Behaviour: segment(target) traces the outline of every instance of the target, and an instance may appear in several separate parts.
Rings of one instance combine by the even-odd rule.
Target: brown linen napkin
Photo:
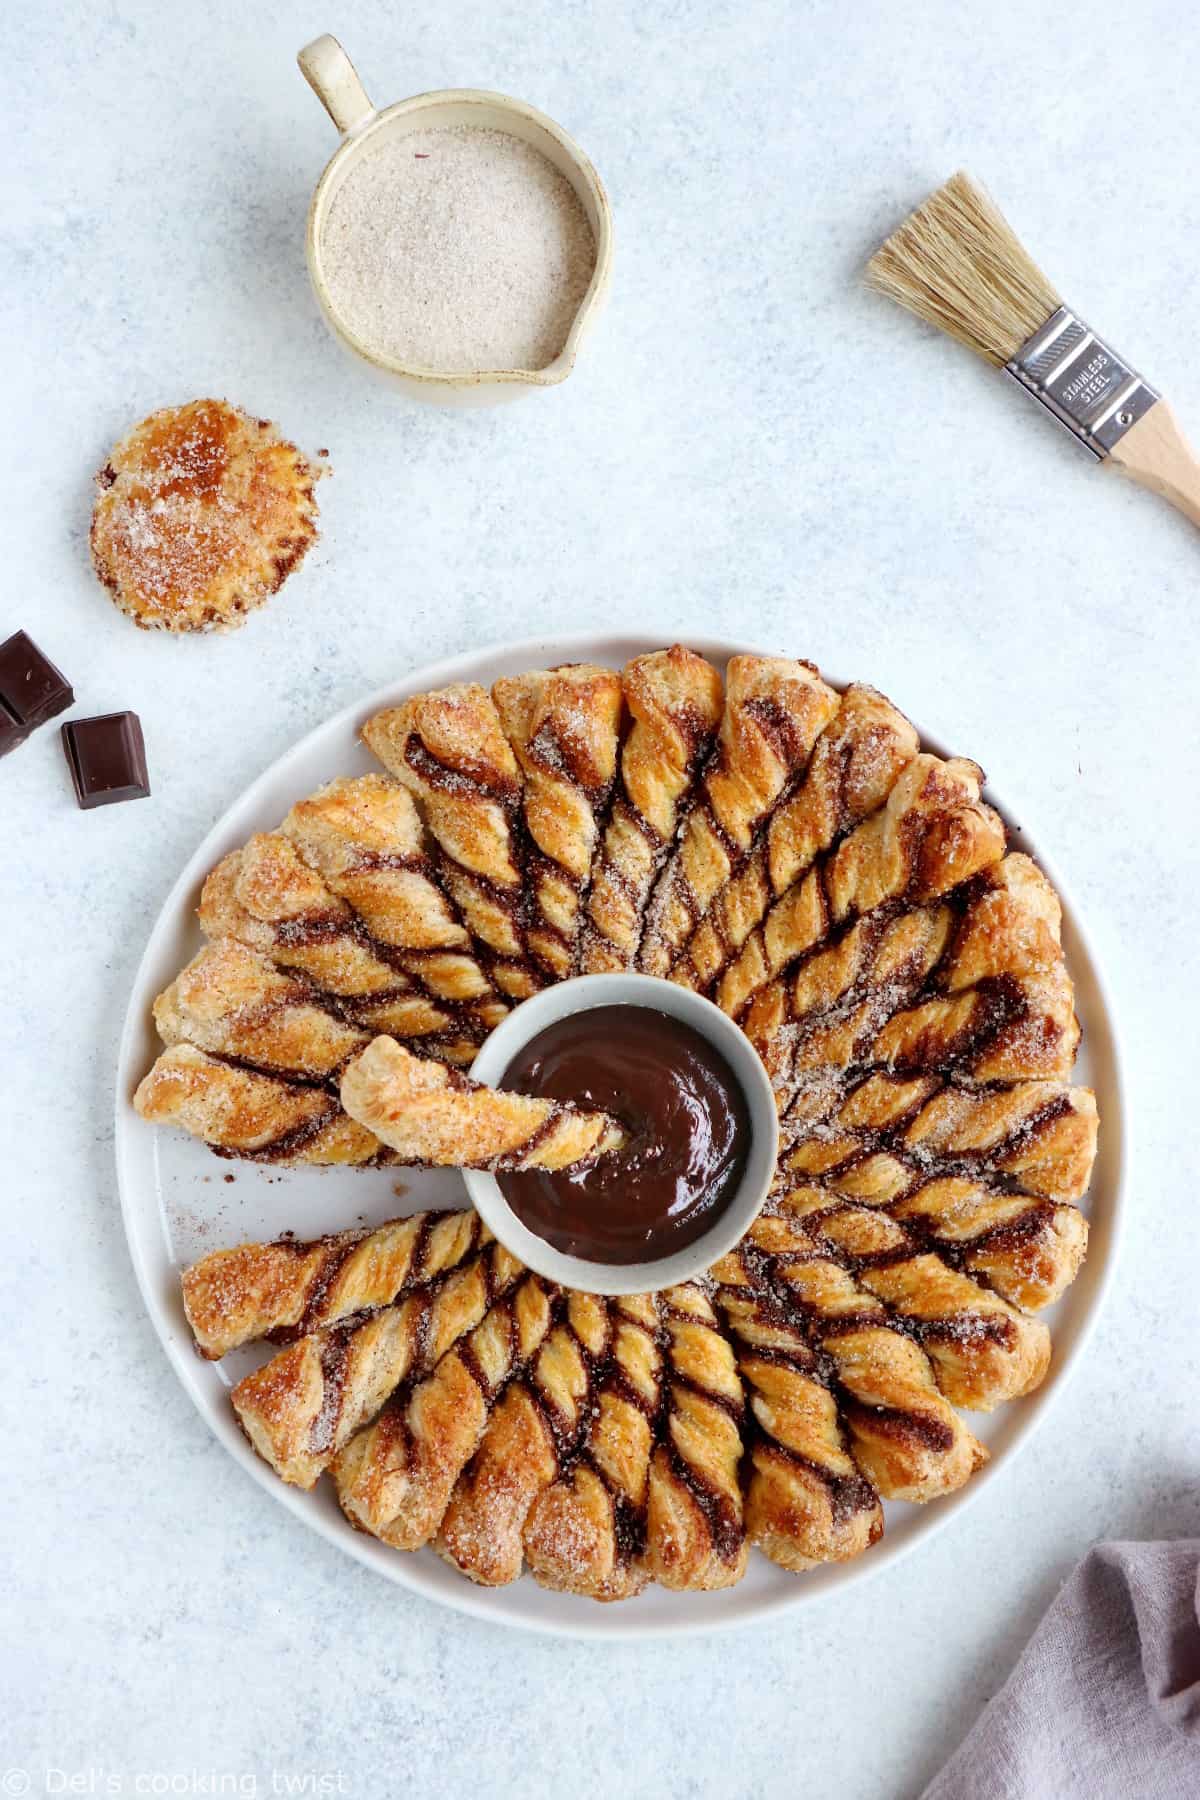
[[[1095,1547],[1064,1584],[1003,1689],[993,1698],[960,1748],[926,1790],[921,1800],[1158,1800],[1197,1800],[1200,1790],[1200,1539],[1174,1542],[1111,1542]]]

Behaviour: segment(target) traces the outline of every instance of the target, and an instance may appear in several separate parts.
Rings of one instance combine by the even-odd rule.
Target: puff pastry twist
[[[700,1286],[690,1282],[664,1290],[660,1300],[666,1347],[665,1404],[661,1438],[654,1451],[649,1475],[644,1566],[648,1574],[663,1587],[681,1590],[710,1590],[736,1584],[745,1570],[747,1546],[740,1472],[743,1449],[744,1401],[734,1351],[721,1331],[713,1304]]]
[[[822,1116],[809,1116],[799,1141],[781,1153],[776,1188],[781,1194],[816,1185],[825,1191],[830,1206],[841,1200],[883,1208],[920,1243],[996,1289],[1003,1298],[1026,1310],[1037,1310],[1057,1298],[1074,1277],[1087,1247],[1087,1222],[1073,1202],[1085,1192],[1095,1154],[1097,1123],[1095,1100],[1090,1090],[1048,1082],[1026,1082],[1002,1089],[980,1089],[927,1076],[904,1078],[874,1073],[836,1090]]]
[[[555,1299],[551,1288],[532,1274],[489,1310],[479,1324],[442,1357],[433,1372],[406,1394],[403,1389],[370,1425],[350,1439],[331,1464],[340,1504],[353,1524],[402,1549],[415,1549],[431,1540],[443,1518],[457,1479],[478,1449],[492,1411],[509,1380],[528,1364],[548,1335],[554,1316]]]
[[[941,1392],[929,1355],[915,1336],[904,1332],[878,1297],[868,1292],[794,1216],[761,1217],[749,1236],[748,1252],[761,1257],[764,1276],[779,1305],[826,1357],[856,1463],[883,1497],[923,1501],[958,1489],[986,1458],[986,1452]]]
[[[243,1068],[181,1041],[162,1053],[136,1090],[132,1101],[140,1116],[152,1123],[176,1127],[205,1141],[217,1154],[279,1164],[374,1165],[395,1160],[373,1134],[346,1116],[336,1095],[324,1086],[304,1085]]]
[[[611,1339],[606,1367],[596,1380],[589,1419],[570,1468],[535,1497],[523,1530],[523,1547],[529,1568],[539,1585],[605,1600],[623,1599],[639,1592],[649,1578],[640,1556],[646,1528],[647,1495],[662,1376],[662,1353],[658,1339],[659,1300],[653,1294],[619,1297],[610,1302]]]
[[[648,908],[638,965],[644,972],[664,977],[718,894],[745,863],[759,829],[785,791],[806,766],[817,738],[837,709],[838,699],[812,665],[782,658],[734,656],[726,673],[725,705],[715,749],[703,771],[674,854],[657,883]]]
[[[341,1098],[348,1114],[375,1134],[401,1163],[494,1170],[544,1169],[560,1170],[584,1164],[623,1145],[625,1131],[608,1114],[588,1111],[566,1103],[488,1088],[449,1066],[416,1057],[389,1037],[379,1036],[348,1064],[341,1078]]]
[[[756,992],[834,931],[888,903],[922,904],[937,899],[1004,854],[1005,836],[1001,819],[981,801],[982,771],[966,759],[945,760],[923,753],[906,763],[884,803],[783,891],[720,980],[715,995],[724,1010],[739,1018]]]
[[[584,973],[616,972],[634,966],[642,939],[645,911],[655,879],[664,866],[722,715],[723,687],[719,673],[701,657],[679,645],[632,660],[623,671],[622,686],[631,724],[621,751],[619,780],[611,812],[593,867],[580,964]]]
[[[333,782],[292,808],[277,832],[259,834],[220,862],[205,883],[198,916],[208,937],[234,936],[284,967],[298,969],[339,999],[343,1011],[356,1023],[406,1038],[422,1037],[424,1051],[465,1061],[506,1009],[482,967],[454,906],[438,884],[414,801],[402,784],[378,774]]]
[[[775,810],[741,870],[722,889],[672,967],[671,979],[707,992],[736,957],[771,905],[809,870],[817,857],[885,802],[899,774],[920,749],[915,729],[884,697],[862,683],[849,686],[835,714],[818,739],[800,782]]]
[[[441,881],[486,958],[495,983],[506,995],[523,999],[541,984],[529,957],[525,934],[526,902],[521,816],[523,785],[520,769],[490,695],[478,684],[463,683],[418,696],[367,721],[362,730],[363,740],[385,766],[420,802],[429,829],[438,846]]]
[[[403,1384],[430,1372],[452,1344],[479,1324],[496,1301],[508,1293],[524,1269],[503,1247],[491,1242],[481,1252],[408,1291],[404,1299],[311,1331],[236,1384],[230,1396],[240,1423],[255,1449],[287,1483],[309,1489],[341,1448]]]
[[[781,1566],[797,1571],[859,1555],[883,1533],[883,1518],[877,1492],[855,1461],[840,1416],[838,1400],[826,1366],[810,1342],[806,1326],[780,1299],[768,1283],[764,1263],[744,1246],[721,1261],[714,1270],[719,1311],[734,1347],[753,1428],[749,1435],[749,1472],[746,1484],[745,1523],[750,1541]]]
[[[363,1312],[389,1306],[402,1294],[457,1267],[489,1240],[490,1235],[474,1211],[426,1211],[373,1228],[343,1232],[303,1243],[287,1238],[265,1243],[252,1242],[210,1253],[186,1269],[181,1278],[184,1309],[198,1349],[206,1358],[217,1359],[243,1344],[263,1338],[295,1338]]]
[[[527,858],[528,907],[527,948],[547,980],[561,980],[575,972],[583,900],[616,776],[623,698],[620,676],[614,671],[589,665],[572,665],[499,680],[491,690],[495,706],[524,778],[523,820],[530,846]]]
[[[608,1359],[613,1339],[613,1315],[609,1300],[574,1291],[567,1296],[564,1311],[540,1347],[524,1379],[512,1382],[490,1417],[478,1449],[454,1487],[434,1544],[441,1556],[478,1584],[496,1586],[516,1580],[525,1565],[524,1526],[536,1501],[570,1464],[592,1418],[597,1380]]]

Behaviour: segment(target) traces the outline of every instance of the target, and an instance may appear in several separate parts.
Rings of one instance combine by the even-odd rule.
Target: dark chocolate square
[[[59,670],[45,656],[24,631],[18,631],[0,645],[0,704],[20,724],[30,729],[47,721],[74,703],[73,690]]]
[[[66,722],[62,728],[63,743],[80,808],[87,809],[150,795],[142,727],[135,712],[123,712]]]

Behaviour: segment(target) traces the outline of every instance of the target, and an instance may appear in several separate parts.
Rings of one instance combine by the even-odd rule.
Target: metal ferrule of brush
[[[1099,460],[1107,456],[1124,434],[1159,398],[1158,393],[1125,363],[1070,310],[1061,306],[1005,366],[1005,371],[1029,391]]]

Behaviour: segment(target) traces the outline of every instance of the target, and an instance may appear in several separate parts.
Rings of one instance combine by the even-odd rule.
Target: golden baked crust
[[[886,698],[862,683],[848,687],[834,716],[819,737],[799,783],[770,815],[764,832],[738,874],[718,893],[707,914],[674,962],[671,979],[708,992],[759,924],[771,903],[805,874],[818,855],[829,850],[836,840],[883,805],[900,773],[920,749],[915,729]]]
[[[606,1601],[631,1597],[645,1586],[649,1574],[639,1554],[662,1381],[663,1357],[658,1338],[659,1306],[655,1295],[618,1296],[609,1303],[608,1365],[593,1391],[590,1413],[570,1471],[541,1489],[528,1510],[522,1536],[525,1559],[538,1585]]]
[[[1046,1327],[1008,1304],[998,1293],[948,1266],[939,1255],[928,1253],[903,1223],[876,1209],[844,1201],[831,1203],[822,1189],[799,1188],[778,1199],[752,1230],[752,1241],[774,1247],[783,1231],[788,1272],[795,1273],[800,1256],[812,1261],[828,1257],[856,1282],[860,1303],[872,1314],[870,1295],[881,1301],[905,1329],[911,1329],[931,1360],[938,1385],[953,1404],[985,1412],[1038,1386],[1049,1364],[1050,1342]]]
[[[469,933],[439,883],[420,816],[409,792],[400,784],[378,774],[332,782],[292,808],[279,829],[354,915],[359,931],[384,950],[414,983],[442,1003],[490,1005],[484,1024],[494,1024],[504,1012],[474,953]]]
[[[1095,1154],[1097,1123],[1095,1100],[1090,1090],[1037,1081],[984,1090],[931,1076],[903,1077],[874,1073],[810,1094],[803,1125],[781,1154],[775,1192],[795,1196],[807,1192],[829,1220],[856,1203],[882,1209],[906,1228],[909,1240],[938,1252],[1024,1310],[1038,1310],[1057,1298],[1076,1274],[1087,1247],[1087,1222],[1073,1202],[1085,1192]]]
[[[143,628],[185,633],[236,627],[279,588],[316,540],[318,511],[313,488],[319,470],[267,420],[257,420],[224,400],[203,399],[151,413],[115,445],[98,476],[91,528],[91,552],[96,573],[122,611]]]
[[[939,1389],[933,1364],[917,1338],[900,1329],[880,1300],[869,1293],[825,1246],[818,1243],[794,1212],[762,1216],[749,1235],[748,1255],[759,1260],[769,1296],[786,1319],[795,1319],[811,1345],[827,1357],[838,1392],[839,1409],[858,1467],[884,1498],[924,1501],[958,1489],[987,1455]]]
[[[787,1116],[797,1092],[866,1061],[882,1023],[921,992],[952,937],[954,918],[950,907],[941,904],[894,914],[886,910],[854,923],[844,934],[832,936],[794,962],[795,974],[779,976],[756,993],[741,1023],[761,1056],[775,1084],[781,1112]]]
[[[153,1016],[160,1035],[167,1045],[187,1043],[213,1054],[232,1057],[265,1073],[322,1081],[335,1077],[350,1056],[370,1042],[369,1033],[348,1024],[320,1003],[320,995],[304,980],[280,971],[268,960],[235,939],[221,939],[205,947],[154,1001]]]
[[[443,1357],[431,1375],[418,1383],[407,1400],[403,1388],[371,1425],[350,1439],[331,1465],[340,1504],[353,1523],[399,1548],[414,1550],[432,1539],[443,1517],[456,1481],[477,1450],[493,1407],[509,1380],[526,1366],[545,1340],[554,1317],[554,1292],[536,1276],[529,1275],[507,1296],[495,1304],[475,1328]]]
[[[298,970],[337,1000],[341,1013],[360,1025],[421,1042],[422,1052],[457,1062],[471,1061],[480,1042],[507,1010],[478,960],[467,929],[437,881],[417,808],[404,786],[382,775],[369,775],[331,783],[292,808],[276,832],[258,834],[220,861],[204,883],[199,910],[200,925],[210,939],[231,935],[287,969]]]
[[[711,1301],[697,1284],[687,1282],[663,1291],[660,1302],[666,1348],[665,1407],[661,1440],[653,1452],[646,1505],[644,1569],[649,1578],[674,1590],[711,1590],[736,1584],[744,1572],[748,1553],[740,1477],[745,1407],[735,1352],[723,1333]]]
[[[341,1077],[340,1093],[346,1112],[387,1145],[403,1164],[463,1168],[564,1170],[587,1162],[621,1146],[626,1134],[613,1118],[560,1102],[491,1089],[445,1065],[415,1057],[392,1039],[380,1035],[349,1063]]]
[[[1015,852],[984,873],[969,895],[968,904],[927,999],[894,1015],[880,1030],[873,1049],[874,1058],[894,1068],[930,1067],[960,1072],[982,1082],[1068,1077],[1080,1038],[1072,987],[1061,948],[1061,907],[1049,882],[1029,857]]]
[[[906,763],[883,804],[784,890],[719,981],[715,996],[723,1009],[739,1019],[758,990],[823,941],[835,928],[868,917],[887,902],[918,904],[941,897],[1002,856],[1006,837],[1001,820],[981,799],[983,772],[970,761],[920,754]]]
[[[431,1227],[442,1249],[415,1255],[403,1222],[310,1245],[251,1246],[202,1261],[186,1280],[199,1346],[214,1356],[264,1331],[285,1344],[234,1389],[233,1405],[249,1440],[285,1481],[308,1488],[328,1469],[351,1522],[403,1550],[428,1544],[472,1581],[498,1586],[528,1570],[544,1586],[609,1602],[657,1585],[693,1591],[737,1582],[751,1546],[795,1572],[861,1555],[884,1530],[882,1500],[929,1501],[962,1487],[987,1454],[956,1409],[988,1411],[1034,1389],[1047,1373],[1051,1337],[1037,1316],[1073,1280],[1087,1248],[1084,1201],[1098,1142],[1095,1096],[1069,1081],[1079,1034],[1054,889],[984,801],[977,765],[922,753],[911,724],[875,690],[854,685],[838,700],[807,665],[770,658],[734,658],[725,697],[717,670],[678,645],[614,671],[572,666],[421,696],[369,722],[364,733],[390,772],[334,782],[224,859],[206,882],[199,915],[210,942],[155,1004],[167,1048],[135,1096],[145,1117],[194,1131],[224,1153],[300,1162],[569,1160],[601,1153],[614,1122],[479,1087],[457,1069],[513,999],[580,969],[643,967],[716,994],[757,1048],[775,1084],[782,1139],[772,1194],[744,1241],[700,1282],[615,1300],[549,1288],[462,1214]]]
[[[207,1358],[220,1358],[239,1345],[269,1336],[276,1341],[297,1338],[361,1312],[390,1305],[411,1288],[428,1283],[474,1254],[490,1237],[474,1212],[427,1211],[374,1228],[344,1232],[304,1243],[291,1239],[242,1245],[208,1254],[184,1270],[181,1280],[185,1312],[198,1349]]]
[[[315,985],[349,1004],[371,1008],[411,994],[411,984],[356,933],[354,915],[279,831],[256,834],[242,847],[227,854],[208,874],[201,891],[197,917],[208,940],[235,939],[283,968],[307,975]]]
[[[653,885],[666,860],[698,774],[710,750],[723,708],[723,685],[719,673],[701,657],[678,645],[631,660],[622,673],[623,694],[631,723],[621,753],[619,779],[610,817],[594,861],[580,963],[583,973],[614,972],[634,966],[641,943],[645,911]]]
[[[309,1489],[345,1443],[378,1412],[399,1385],[430,1372],[450,1347],[475,1326],[524,1273],[521,1265],[500,1245],[490,1242],[482,1252],[419,1283],[408,1283],[407,1297],[315,1330],[284,1349],[233,1387],[231,1400],[242,1428],[257,1451],[287,1483]]]
[[[838,698],[811,665],[784,658],[737,656],[730,659],[726,677],[724,712],[714,750],[702,774],[674,855],[657,883],[648,908],[639,958],[641,971],[664,977],[718,894],[744,865],[759,829],[786,790],[803,774],[818,736],[837,710]]]
[[[434,1544],[440,1555],[471,1579],[482,1585],[504,1585],[518,1578],[525,1563],[525,1523],[538,1496],[551,1485],[577,1451],[592,1413],[597,1371],[603,1368],[613,1343],[613,1316],[609,1300],[575,1291],[567,1295],[562,1314],[541,1345],[524,1380],[514,1381],[492,1414],[476,1454],[456,1483]]]
[[[362,739],[389,771],[419,799],[429,829],[438,846],[441,882],[477,941],[486,947],[494,980],[503,992],[519,999],[536,990],[540,980],[530,963],[523,926],[525,870],[520,828],[523,783],[520,769],[489,693],[479,685],[463,683],[420,696],[372,718],[363,726]]]
[[[560,980],[575,972],[582,901],[588,884],[600,829],[615,782],[623,700],[619,674],[593,665],[569,665],[498,680],[491,691],[494,703],[524,777],[523,820],[530,842],[527,877],[530,920],[525,937],[530,953],[547,979]]]
[[[171,1125],[201,1139],[220,1154],[282,1164],[374,1165],[395,1160],[376,1137],[345,1114],[336,1096],[324,1087],[302,1085],[231,1064],[183,1042],[164,1050],[136,1090],[132,1101],[140,1116],[154,1124]]]
[[[734,1350],[752,1424],[744,1520],[749,1539],[776,1563],[796,1571],[857,1556],[882,1534],[883,1520],[878,1494],[853,1458],[835,1390],[827,1378],[805,1323],[789,1309],[769,1284],[766,1262],[741,1248],[716,1266],[717,1306]]]

